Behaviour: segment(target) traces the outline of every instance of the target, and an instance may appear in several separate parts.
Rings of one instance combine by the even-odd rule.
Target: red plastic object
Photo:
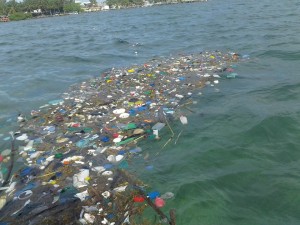
[[[134,202],[144,202],[145,199],[141,196],[135,196],[133,199]]]

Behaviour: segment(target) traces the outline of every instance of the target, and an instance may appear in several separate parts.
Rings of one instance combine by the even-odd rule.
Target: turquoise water
[[[196,104],[190,106],[194,113],[186,111],[189,122],[185,127],[177,122],[172,125],[176,133],[183,132],[176,145],[172,142],[160,152],[163,140],[154,146],[144,146],[151,156],[159,151],[159,156],[151,160],[153,171],[139,169],[138,175],[147,183],[161,192],[172,191],[176,197],[167,203],[165,210],[176,207],[177,223],[181,225],[283,225],[300,225],[300,153],[299,149],[300,121],[300,72],[299,2],[295,0],[286,1],[254,0],[244,1],[234,0],[230,1],[212,0],[205,3],[184,4],[103,12],[7,23],[0,23],[0,94],[1,150],[7,148],[8,144],[3,140],[7,135],[7,131],[14,128],[14,121],[18,112],[28,113],[32,109],[44,104],[50,100],[55,99],[72,84],[97,76],[107,68],[129,66],[135,64],[141,64],[154,57],[213,50],[231,51],[250,56],[250,60],[239,64],[235,70],[239,74],[236,79],[222,80],[218,86],[219,92],[209,86],[202,90],[202,95],[195,97]],[[166,129],[165,140],[170,135]]]

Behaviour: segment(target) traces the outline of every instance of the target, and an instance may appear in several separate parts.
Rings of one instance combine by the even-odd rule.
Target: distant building
[[[109,10],[110,9],[108,5],[103,5],[102,8],[102,10]]]
[[[105,11],[110,9],[108,5],[106,5],[105,0],[97,0],[97,5],[91,5],[90,1],[84,0],[75,0],[75,3],[79,3],[84,11],[87,12],[93,12],[98,11],[105,10]]]
[[[41,9],[35,9],[37,10],[33,10],[33,13],[39,14],[43,12],[42,11]]]
[[[0,16],[0,22],[9,22],[10,21],[8,16]]]

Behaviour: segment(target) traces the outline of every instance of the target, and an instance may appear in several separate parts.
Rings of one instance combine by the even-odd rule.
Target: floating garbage
[[[48,104],[53,105],[58,105],[63,103],[65,101],[62,99],[56,99],[58,100],[53,100],[48,102]]]
[[[144,202],[145,201],[144,197],[140,196],[135,196],[133,199],[134,202]]]
[[[152,128],[152,130],[158,130],[158,131],[162,129],[165,125],[165,123],[161,123],[159,122],[155,124]]]
[[[79,188],[84,187],[88,185],[88,183],[86,179],[89,175],[89,170],[85,169],[82,169],[84,170],[80,170],[82,171],[78,173],[73,176],[73,185],[75,188]]]
[[[164,199],[157,197],[155,199],[155,205],[159,208],[163,207],[165,204],[165,203]]]
[[[157,191],[153,191],[155,192],[151,192],[147,194],[147,198],[148,197],[152,200],[153,200],[159,196],[160,196],[160,193]]]
[[[125,113],[126,109],[122,108],[121,109],[117,109],[113,110],[113,113],[116,114],[121,114]]]
[[[16,138],[16,140],[18,140],[22,141],[28,139],[28,138],[27,134],[22,134],[22,135]]]
[[[215,88],[223,79],[237,77],[231,63],[237,63],[238,55],[214,51],[168,58],[154,59],[142,65],[129,68],[116,68],[103,72],[100,76],[73,86],[58,99],[50,101],[37,110],[33,110],[26,116],[18,115],[19,131],[7,137],[7,141],[12,141],[13,147],[0,153],[1,176],[0,182],[4,185],[0,189],[1,222],[11,224],[62,224],[103,224],[135,224],[135,216],[139,216],[146,207],[151,207],[160,217],[171,225],[176,224],[159,209],[166,206],[166,201],[172,201],[174,195],[171,191],[161,195],[159,191],[145,192],[145,184],[126,170],[134,166],[134,159],[145,160],[141,170],[153,171],[153,165],[147,164],[150,157],[157,156],[157,149],[143,149],[140,144],[164,139],[164,134],[168,140],[162,148],[171,143],[176,131],[172,130],[172,124],[177,122],[184,125],[188,125],[188,104],[194,104],[194,96],[198,96],[202,87]],[[14,162],[14,157],[23,159],[24,164],[19,170],[9,166],[8,162]],[[12,175],[4,183],[6,173]],[[181,133],[177,135],[176,143]]]
[[[165,199],[170,199],[174,197],[174,194],[171,192],[168,192],[164,193],[162,196],[161,194],[161,198],[167,200]]]
[[[239,74],[235,73],[230,73],[225,76],[228,78],[237,78],[235,77]]]
[[[0,210],[5,206],[6,202],[6,197],[7,199],[6,195],[2,195],[1,197],[0,195]]]
[[[183,116],[180,116],[180,120],[183,125],[186,125],[188,122],[187,117]]]

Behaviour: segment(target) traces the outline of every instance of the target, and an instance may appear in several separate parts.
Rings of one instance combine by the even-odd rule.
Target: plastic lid
[[[112,135],[114,139],[115,138],[116,138],[120,135],[117,133],[115,133]]]
[[[160,194],[158,191],[154,191],[154,192],[147,193],[149,194],[147,196],[152,200],[153,200],[157,197],[161,195]]]
[[[101,138],[101,141],[104,142],[109,142],[110,138],[109,140],[109,137],[105,136]]]

